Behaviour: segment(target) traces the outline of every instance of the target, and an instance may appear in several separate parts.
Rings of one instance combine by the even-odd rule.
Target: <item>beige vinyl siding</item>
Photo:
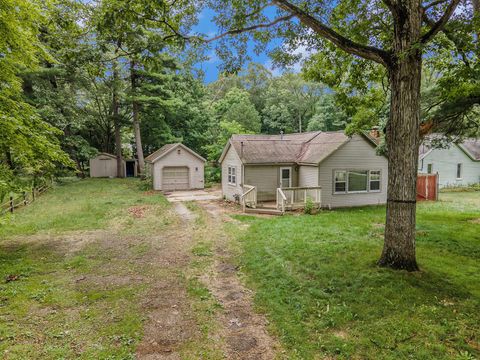
[[[319,176],[319,167],[317,166],[305,166],[303,165],[299,167],[298,182],[300,187],[313,187],[318,186]]]
[[[153,184],[155,190],[162,190],[163,179],[162,178],[164,168],[171,167],[187,167],[189,175],[188,178],[189,183],[188,188],[191,189],[204,189],[204,161],[183,148],[177,147],[153,163],[152,170],[153,168]],[[176,151],[180,148],[180,154]]]
[[[426,173],[428,164],[432,164],[432,173],[439,173],[439,187],[452,186],[463,186],[480,182],[480,161],[476,162],[469,157],[456,145],[452,145],[447,149],[434,149],[425,156],[423,160],[419,160],[419,172]],[[462,163],[462,175],[461,179],[457,179],[457,164]]]
[[[292,182],[292,187],[298,186],[298,172],[295,165],[245,165],[245,184],[253,185],[257,187],[257,197],[258,201],[271,201],[276,200],[276,193],[277,189],[280,185],[280,168],[291,168]]]
[[[242,163],[238,155],[233,147],[230,145],[221,164],[222,169],[222,194],[224,198],[230,201],[235,201],[235,195],[241,196],[242,192]],[[232,166],[236,168],[236,185],[228,184],[228,166]]]
[[[388,163],[385,157],[376,155],[375,148],[368,143],[366,139],[358,135],[354,135],[353,138],[320,164],[319,175],[319,184],[322,188],[321,196],[322,200],[322,207],[344,207],[381,204],[386,203],[387,193]],[[377,192],[334,194],[333,174],[335,170],[381,170],[381,191]]]

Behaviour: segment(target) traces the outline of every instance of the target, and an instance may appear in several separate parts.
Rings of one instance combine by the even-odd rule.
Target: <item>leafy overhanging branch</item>
[[[435,35],[443,29],[453,14],[460,1],[461,0],[452,0],[439,20],[431,26],[430,30],[421,37],[420,41],[423,45],[432,40]]]

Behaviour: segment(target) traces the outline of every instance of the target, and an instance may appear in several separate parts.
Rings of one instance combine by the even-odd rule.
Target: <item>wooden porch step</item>
[[[272,215],[283,215],[283,213],[279,210],[271,208],[245,208],[245,213],[267,214]]]

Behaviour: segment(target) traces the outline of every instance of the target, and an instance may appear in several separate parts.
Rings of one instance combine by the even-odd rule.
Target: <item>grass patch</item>
[[[166,206],[167,201],[162,195],[143,192],[138,189],[139,179],[86,179],[63,186],[59,186],[47,192],[37,201],[13,214],[2,218],[0,224],[0,239],[17,235],[31,235],[42,231],[56,233],[68,231],[102,229],[106,228],[110,221],[118,217],[126,214],[128,208],[140,204]]]
[[[20,210],[11,217],[5,218],[0,226],[0,354],[9,359],[64,359],[69,358],[92,359],[134,359],[136,345],[141,338],[145,319],[141,303],[142,297],[148,292],[148,287],[142,279],[160,275],[155,272],[155,265],[141,259],[153,246],[142,236],[164,230],[173,221],[166,202],[162,195],[146,193],[139,190],[138,181],[130,179],[90,179],[74,182],[69,182],[50,191],[33,204]],[[136,218],[137,213],[128,212],[131,207],[140,207],[146,211]]]
[[[417,252],[422,272],[410,273],[379,268],[375,264],[382,250],[385,213],[384,207],[357,208],[323,212],[316,216],[286,216],[266,219],[237,216],[237,220],[246,221],[250,225],[247,230],[237,231],[241,246],[240,261],[248,282],[256,291],[255,303],[271,320],[273,330],[288,350],[290,358],[314,359],[323,356],[340,359],[361,358],[399,359],[404,358],[427,359],[467,359],[480,357],[480,283],[477,278],[480,271],[480,225],[472,221],[480,217],[480,193],[463,193],[459,194],[442,194],[442,202],[418,204]]]

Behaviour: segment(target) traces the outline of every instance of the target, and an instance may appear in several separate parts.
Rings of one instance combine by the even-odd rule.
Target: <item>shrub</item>
[[[219,183],[221,180],[221,168],[216,166],[212,166],[207,164],[205,167],[205,180],[206,186],[216,183]]]
[[[307,197],[304,207],[304,213],[307,214],[311,214],[314,212],[315,206],[315,205],[311,197]]]
[[[476,191],[480,191],[480,183],[476,183],[478,184],[474,184],[459,186],[448,186],[441,189],[441,192],[465,192]]]

